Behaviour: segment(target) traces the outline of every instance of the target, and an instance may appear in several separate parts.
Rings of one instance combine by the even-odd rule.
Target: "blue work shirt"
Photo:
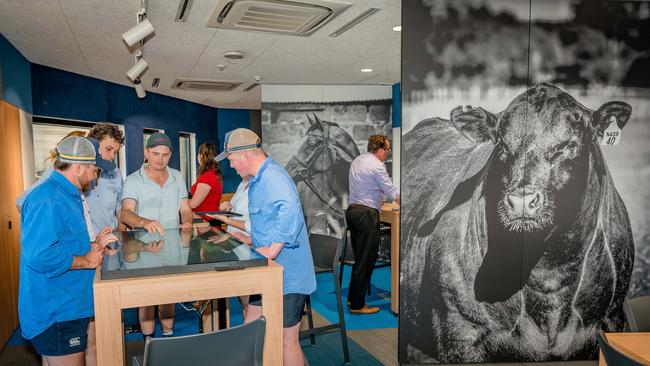
[[[284,243],[284,247],[274,260],[283,266],[283,294],[295,293],[302,294],[310,294],[316,290],[316,281],[307,230],[299,197],[295,184],[285,169],[269,157],[263,163],[255,176],[250,179],[249,188],[249,211],[252,234],[252,243],[255,248],[265,247],[275,242]]]
[[[31,339],[43,332],[54,323],[94,316],[93,287],[94,269],[86,269],[70,270],[74,256],[83,256],[91,249],[90,241],[84,216],[80,191],[58,171],[53,171],[51,176],[33,190],[26,198],[21,214],[21,235],[20,280],[18,306],[22,334],[26,339]]]
[[[21,211],[23,205],[26,198],[36,187],[40,185],[48,179],[51,175],[54,170],[52,167],[48,167],[42,174],[36,182],[22,193],[16,200],[16,205]]]
[[[85,193],[85,197],[90,213],[91,220],[95,233],[99,233],[103,228],[108,226],[114,229],[118,226],[118,217],[122,199],[123,183],[121,174],[118,167],[111,171],[101,171],[99,179],[92,184],[91,188]]]

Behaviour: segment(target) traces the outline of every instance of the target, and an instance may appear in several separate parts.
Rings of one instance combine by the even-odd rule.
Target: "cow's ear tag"
[[[601,143],[602,146],[616,146],[620,142],[622,134],[622,130],[618,127],[617,122],[615,116],[610,116],[610,123],[608,127],[604,132],[603,137]]]

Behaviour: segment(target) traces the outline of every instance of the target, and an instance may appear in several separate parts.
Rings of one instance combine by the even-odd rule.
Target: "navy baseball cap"
[[[111,171],[115,169],[116,168],[116,164],[114,162],[106,160],[103,159],[99,151],[99,147],[100,145],[98,140],[91,138],[87,138],[92,144],[94,148],[95,152],[95,165],[100,169],[103,171]]]

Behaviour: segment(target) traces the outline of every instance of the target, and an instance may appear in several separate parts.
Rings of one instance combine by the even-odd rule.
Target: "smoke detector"
[[[224,56],[225,58],[231,60],[239,60],[243,59],[244,56],[242,52],[238,51],[229,51],[224,54]]]

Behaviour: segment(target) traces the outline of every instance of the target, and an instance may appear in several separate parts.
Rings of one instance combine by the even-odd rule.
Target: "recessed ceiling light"
[[[361,73],[362,72],[368,73],[373,71],[373,69],[369,68],[368,68],[361,69]]]
[[[401,25],[397,25],[399,26],[394,26],[392,29],[393,31],[400,32],[402,29]]]

